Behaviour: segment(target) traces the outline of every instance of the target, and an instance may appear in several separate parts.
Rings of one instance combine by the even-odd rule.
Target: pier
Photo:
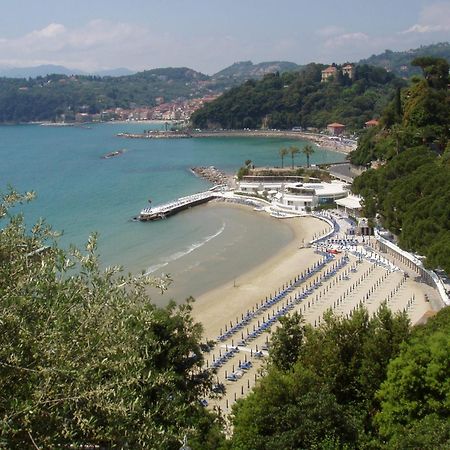
[[[220,195],[212,190],[203,192],[180,198],[174,201],[153,207],[147,207],[142,210],[137,218],[141,221],[149,221],[163,219],[179,212],[197,205],[205,203],[219,196]]]

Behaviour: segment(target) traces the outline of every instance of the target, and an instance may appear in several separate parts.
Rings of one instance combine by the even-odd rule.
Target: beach
[[[290,225],[295,238],[264,262],[224,284],[199,296],[193,305],[193,318],[203,324],[203,341],[214,342],[209,352],[205,353],[205,368],[214,368],[214,382],[225,389],[224,396],[213,396],[208,399],[209,408],[219,409],[226,415],[231,412],[232,404],[249,393],[264,372],[264,364],[270,345],[270,335],[278,326],[278,317],[297,311],[302,313],[305,322],[315,327],[320,325],[324,313],[328,310],[339,316],[350,317],[355,310],[361,307],[366,308],[372,317],[384,301],[393,312],[406,312],[413,325],[434,314],[438,300],[437,292],[430,287],[420,282],[413,272],[406,270],[396,260],[376,252],[373,238],[363,241],[367,252],[363,258],[346,251],[330,254],[325,251],[325,247],[307,245],[311,240],[327,233],[332,229],[326,222],[311,216],[280,220]],[[357,237],[359,248],[363,247],[362,239]]]
[[[329,226],[320,220],[312,217],[306,217],[299,219],[283,219],[283,223],[289,224],[294,234],[293,241],[281,249],[265,262],[219,287],[212,290],[196,298],[193,308],[193,315],[196,320],[203,324],[205,339],[215,339],[226,321],[232,320],[254,306],[256,302],[277,290],[283,285],[287,283],[314,261],[319,259],[312,248],[302,248],[319,232],[325,232],[329,230]]]

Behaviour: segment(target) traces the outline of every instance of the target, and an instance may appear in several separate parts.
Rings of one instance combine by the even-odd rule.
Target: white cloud
[[[337,35],[345,33],[345,29],[341,27],[333,25],[329,26],[327,26],[316,30],[315,34],[321,37],[328,38]]]
[[[442,32],[450,31],[450,2],[441,2],[439,3],[435,3],[424,8],[421,12],[419,18],[419,23],[413,25],[400,33],[402,34],[417,33],[421,34],[425,33]]]
[[[334,36],[328,39],[324,42],[324,46],[330,49],[342,47],[352,45],[366,45],[370,38],[366,33],[360,32],[354,32],[352,33],[346,33]]]

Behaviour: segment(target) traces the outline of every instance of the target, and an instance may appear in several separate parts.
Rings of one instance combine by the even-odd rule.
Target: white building
[[[349,195],[349,184],[340,181],[305,183],[297,182],[293,183],[254,181],[244,181],[239,184],[238,191],[244,193],[261,195],[271,201],[272,210],[293,214],[302,214],[322,205],[330,204]]]

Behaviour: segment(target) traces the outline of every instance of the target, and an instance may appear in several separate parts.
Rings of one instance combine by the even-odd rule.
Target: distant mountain
[[[237,62],[226,68],[218,72],[211,77],[214,79],[232,79],[240,81],[244,81],[248,79],[261,79],[265,74],[278,72],[283,73],[289,71],[298,71],[303,67],[291,62],[282,61],[262,62],[254,65],[251,61],[243,61],[241,62]]]
[[[39,76],[44,77],[51,74],[58,74],[70,76],[71,75],[81,75],[86,73],[82,71],[75,69],[70,69],[66,67],[59,65],[43,65],[31,67],[13,68],[0,68],[0,76],[10,78],[35,78]]]
[[[417,67],[411,66],[411,61],[417,57],[422,56],[431,56],[443,58],[447,60],[450,64],[450,42],[444,42],[436,44],[419,47],[420,48],[394,52],[395,51],[387,50],[381,54],[372,56],[366,59],[361,60],[358,64],[368,64],[382,67],[402,77],[406,77],[407,78],[413,75],[421,73],[421,69]]]
[[[136,73],[137,72],[126,68],[117,68],[115,69],[104,70],[98,71],[93,73],[93,75],[100,76],[104,76],[119,77],[123,76],[132,75]]]
[[[126,68],[121,68],[97,71],[95,72],[86,72],[75,68],[71,69],[64,66],[51,64],[47,65],[42,65],[30,67],[14,68],[0,68],[0,77],[15,78],[35,78],[39,76],[44,77],[48,75],[54,74],[70,76],[71,75],[84,75],[107,76],[111,76],[115,77],[129,75],[137,73]]]

